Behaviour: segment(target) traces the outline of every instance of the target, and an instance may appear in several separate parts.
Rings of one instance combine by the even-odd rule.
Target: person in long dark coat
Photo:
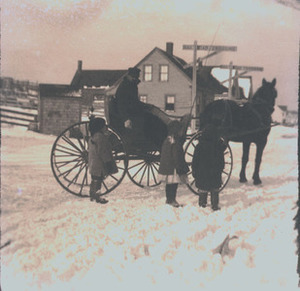
[[[187,183],[187,174],[189,170],[187,163],[185,162],[183,148],[183,143],[181,138],[178,134],[181,130],[181,123],[176,120],[170,122],[168,126],[168,135],[163,143],[161,151],[161,156],[159,169],[158,171],[160,180],[166,183],[166,203],[174,207],[178,207],[182,206],[176,201],[177,188],[179,183]]]
[[[117,103],[117,107],[119,116],[124,123],[124,128],[131,128],[139,126],[141,121],[143,121],[143,112],[145,109],[144,103],[139,100],[138,89],[138,85],[140,82],[139,78],[140,74],[140,70],[137,68],[129,68],[128,73],[123,79],[118,88],[115,95]]]
[[[131,136],[131,139],[138,140],[147,140],[152,142],[160,149],[161,146],[167,134],[167,129],[165,124],[156,116],[150,113],[147,105],[139,100],[138,85],[140,82],[139,78],[140,74],[140,69],[134,67],[128,69],[128,73],[123,79],[118,88],[115,95],[116,105],[119,116],[127,134]]]
[[[107,128],[105,120],[102,118],[92,118],[89,123],[89,130],[92,136],[89,138],[88,147],[89,151],[88,158],[88,164],[89,172],[92,178],[90,186],[90,200],[93,201],[94,200],[99,203],[104,204],[108,202],[108,200],[96,194],[101,188],[102,183],[106,176],[114,173],[118,172],[118,170],[112,154],[112,147],[107,134]]]
[[[218,134],[217,127],[209,123],[204,129],[202,134],[199,138],[199,142],[195,148],[193,156],[192,165],[192,174],[195,179],[195,185],[199,190],[199,207],[206,207],[207,203],[208,192],[210,192],[211,198],[211,206],[213,210],[219,210],[219,189],[222,184],[222,172],[224,168],[224,150],[226,149],[226,145],[223,143]]]

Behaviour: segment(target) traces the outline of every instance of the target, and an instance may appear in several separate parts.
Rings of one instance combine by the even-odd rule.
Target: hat
[[[106,124],[106,123],[105,119],[98,117],[100,118],[96,117],[98,118],[92,118],[89,123],[89,131],[90,131],[92,136],[97,132],[101,130]]]
[[[136,67],[130,67],[128,70],[128,74],[133,77],[138,78],[140,73],[140,69],[139,69]]]

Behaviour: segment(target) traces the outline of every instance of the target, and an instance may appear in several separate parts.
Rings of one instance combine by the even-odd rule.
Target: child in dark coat
[[[107,175],[115,173],[118,171],[116,164],[113,158],[112,152],[112,148],[107,133],[107,128],[105,120],[102,118],[91,118],[89,125],[89,130],[91,134],[88,145],[89,145],[88,164],[89,170],[92,180],[90,186],[90,200],[93,201],[94,200],[99,203],[104,204],[109,201],[97,194],[97,191],[101,189],[102,182]]]
[[[224,153],[226,146],[221,140],[216,126],[209,124],[205,128],[202,134],[199,138],[199,142],[196,147],[194,153],[192,163],[192,174],[195,179],[195,184],[199,191],[199,207],[206,207],[207,203],[208,192],[210,192],[211,198],[211,206],[213,210],[219,210],[219,189],[222,184],[222,172],[224,168]]]
[[[176,201],[177,188],[179,183],[187,183],[187,174],[189,170],[187,163],[185,162],[183,148],[183,143],[179,134],[181,131],[181,123],[176,120],[170,122],[168,126],[168,137],[164,140],[161,151],[161,155],[160,166],[158,171],[160,175],[161,180],[166,183],[166,203],[174,207],[178,207],[182,206]]]

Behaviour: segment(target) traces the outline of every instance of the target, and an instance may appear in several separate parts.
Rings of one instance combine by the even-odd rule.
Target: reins
[[[274,123],[269,126],[266,126],[258,128],[254,130],[245,131],[237,134],[226,135],[226,136],[229,140],[234,137],[239,137],[254,133],[261,132],[259,131],[267,130],[275,126],[279,125],[279,123]]]

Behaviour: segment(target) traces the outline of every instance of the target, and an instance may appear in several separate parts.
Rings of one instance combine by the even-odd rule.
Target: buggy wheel
[[[136,155],[130,155],[128,163],[127,173],[131,181],[135,184],[140,187],[154,187],[160,184],[158,177],[158,172],[160,160],[160,151],[148,151],[150,152],[140,153]]]
[[[185,159],[189,166],[188,179],[189,177],[189,184],[187,184],[188,188],[195,194],[199,195],[199,190],[195,185],[195,180],[193,176],[192,175],[192,171],[191,166],[195,148],[198,143],[198,139],[201,135],[202,133],[203,132],[199,131],[189,140],[185,148]],[[218,191],[221,191],[226,186],[230,178],[232,170],[233,162],[233,157],[231,149],[228,143],[224,153],[225,166],[222,172],[222,184]],[[223,138],[222,141],[224,142]]]
[[[89,188],[91,180],[88,171],[88,141],[90,137],[90,134],[88,130],[88,120],[83,122],[77,123],[64,130],[56,139],[53,145],[51,153],[51,167],[55,178],[62,187],[70,193],[81,197],[85,197],[89,196]],[[126,173],[127,163],[127,157],[124,145],[118,134],[109,128],[110,135],[109,137],[111,141],[113,150],[113,156],[118,168],[118,172],[106,177],[102,184],[101,191],[101,195],[107,194],[117,187],[120,184]]]

